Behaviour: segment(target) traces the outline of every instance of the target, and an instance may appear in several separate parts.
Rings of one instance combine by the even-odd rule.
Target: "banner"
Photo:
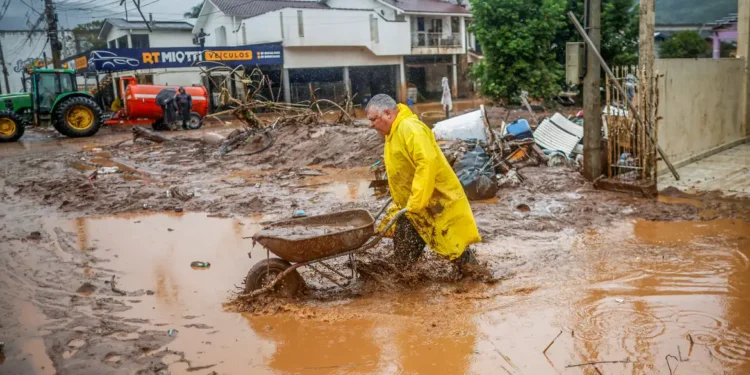
[[[91,72],[95,71],[106,72],[129,70],[139,70],[161,68],[182,68],[200,65],[209,66],[221,63],[231,67],[242,65],[283,65],[283,50],[280,43],[263,44],[231,47],[177,47],[155,48],[127,48],[121,49],[109,48],[97,49],[78,55],[66,60],[72,68],[80,72]]]

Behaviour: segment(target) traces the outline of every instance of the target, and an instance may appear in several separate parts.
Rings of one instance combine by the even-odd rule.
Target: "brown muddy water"
[[[43,230],[52,234],[58,228],[75,236],[75,250],[98,258],[97,266],[81,264],[83,274],[98,282],[99,291],[86,298],[95,298],[110,287],[102,282],[115,273],[118,287],[130,295],[111,297],[128,307],[112,313],[113,318],[136,323],[136,329],[116,334],[118,341],[135,343],[156,332],[166,341],[149,353],[170,350],[159,358],[171,374],[293,374],[562,374],[686,374],[750,374],[750,300],[746,290],[749,282],[750,223],[737,220],[718,220],[706,222],[659,222],[629,220],[582,233],[567,231],[496,239],[476,247],[477,256],[496,270],[515,258],[516,276],[490,287],[468,283],[431,285],[405,293],[381,293],[353,298],[290,302],[280,314],[261,316],[225,312],[222,306],[250,268],[267,253],[247,239],[259,230],[264,217],[231,219],[211,218],[199,213],[135,214],[67,220],[46,219]],[[36,374],[54,374],[49,353],[58,350],[46,345],[39,303],[17,303],[28,329],[19,348],[6,348],[6,362],[0,365],[0,373],[12,373],[21,359],[32,361]],[[129,360],[128,354],[111,350],[81,359],[87,346],[97,343],[96,335],[91,332],[67,343],[62,359],[88,361],[89,373],[127,373],[121,362]],[[211,268],[199,271],[190,267],[191,261],[211,262]]]

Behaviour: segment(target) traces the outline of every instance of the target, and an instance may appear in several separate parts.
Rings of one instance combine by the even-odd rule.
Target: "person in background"
[[[192,97],[185,91],[184,87],[180,86],[176,98],[177,109],[179,110],[180,117],[182,121],[182,128],[186,130],[188,129],[188,124],[190,121],[190,116],[192,108]]]

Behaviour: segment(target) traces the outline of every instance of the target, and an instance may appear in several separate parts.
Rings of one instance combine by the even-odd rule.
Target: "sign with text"
[[[231,67],[242,65],[283,65],[283,50],[280,43],[270,43],[233,47],[185,47],[151,48],[96,49],[69,59],[75,61],[75,67],[78,72],[93,71],[109,71],[138,70],[160,68],[181,68],[194,66],[207,63],[220,62]]]

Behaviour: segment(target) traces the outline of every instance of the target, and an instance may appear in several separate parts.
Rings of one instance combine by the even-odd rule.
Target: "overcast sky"
[[[62,27],[72,28],[79,24],[103,19],[109,17],[116,17],[125,18],[125,8],[119,5],[120,0],[57,0],[56,3],[58,18]],[[0,30],[28,30],[27,20],[31,20],[32,24],[37,20],[43,9],[44,1],[40,0],[0,0],[0,10],[6,1],[11,2],[4,16],[0,21]],[[152,13],[155,20],[180,20],[184,18],[183,13],[189,11],[191,7],[201,2],[201,0],[140,0],[144,16],[148,19],[148,12]],[[128,20],[141,19],[131,0],[127,0]],[[43,22],[40,27],[45,27]]]

